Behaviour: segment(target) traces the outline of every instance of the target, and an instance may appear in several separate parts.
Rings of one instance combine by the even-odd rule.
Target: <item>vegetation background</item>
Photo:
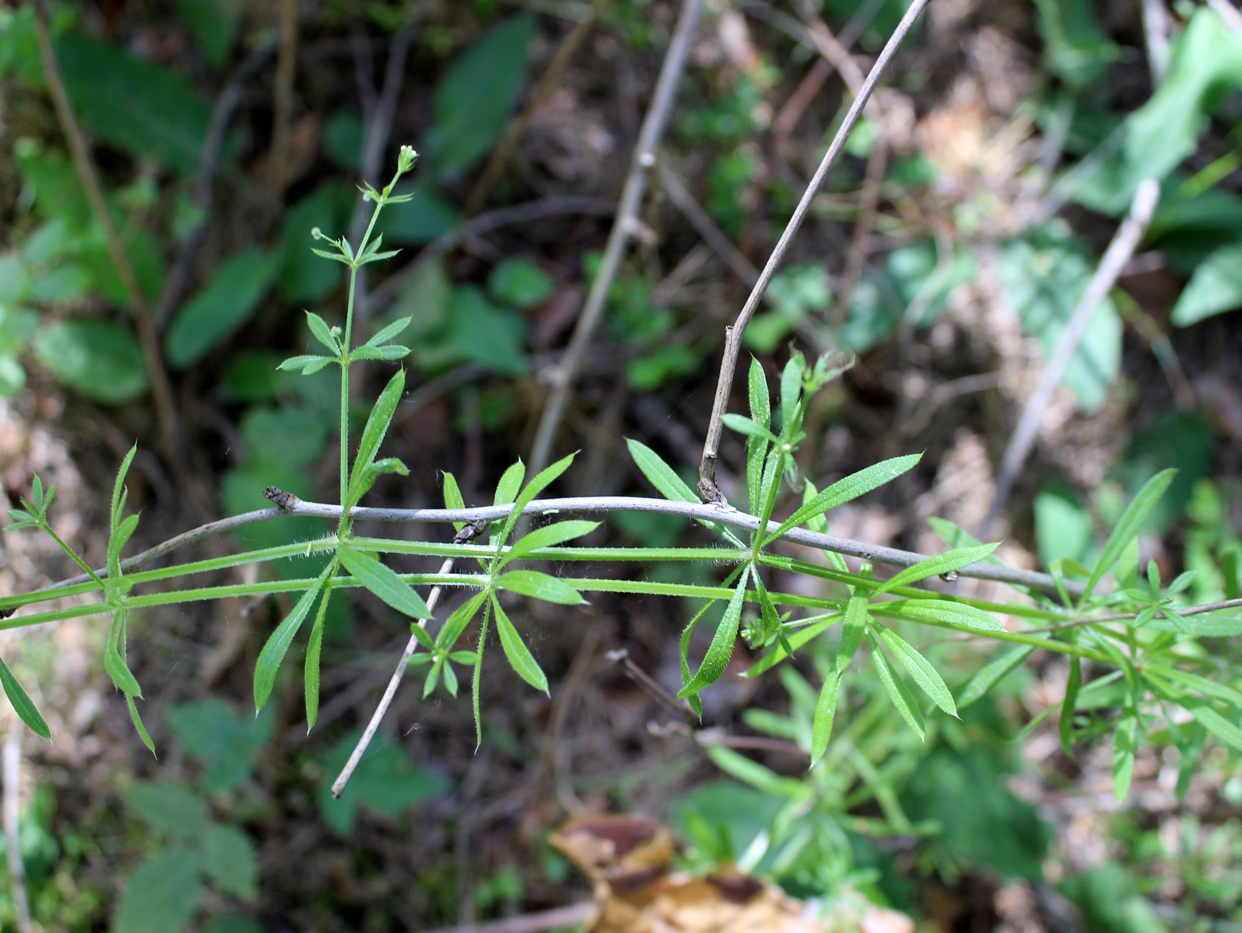
[[[161,755],[147,754],[99,661],[107,628],[97,618],[5,633],[0,649],[47,717],[55,742],[42,743],[5,721],[5,790],[19,819],[25,883],[0,894],[0,924],[55,930],[415,930],[526,914],[583,900],[589,890],[548,837],[568,814],[619,812],[670,821],[695,869],[739,863],[802,897],[857,893],[941,930],[1234,930],[1242,928],[1242,790],[1229,749],[1211,747],[1192,768],[1159,746],[1139,753],[1128,799],[1114,799],[1109,746],[1061,749],[1054,715],[1070,674],[1062,660],[1035,654],[971,709],[918,742],[861,690],[834,760],[809,773],[795,740],[809,719],[803,675],[724,680],[705,694],[703,724],[664,704],[634,671],[675,694],[685,605],[653,597],[595,597],[588,607],[522,606],[522,632],[552,682],[550,700],[496,668],[483,693],[484,740],[477,751],[469,704],[405,687],[346,797],[334,802],[327,788],[370,714],[409,633],[365,599],[328,619],[320,719],[308,736],[295,676],[256,719],[248,702],[256,654],[288,607],[277,600],[194,605],[135,618],[129,661],[146,689],[142,710]],[[55,77],[32,3],[1,10],[0,483],[14,506],[38,474],[58,488],[53,528],[94,562],[103,560],[112,476],[136,438],[129,505],[143,514],[134,550],[216,517],[264,507],[266,486],[332,501],[336,396],[332,382],[278,373],[278,362],[305,349],[304,309],[342,321],[344,271],[310,254],[312,227],[356,240],[370,215],[355,185],[389,178],[399,143],[421,150],[407,202],[385,212],[383,245],[402,255],[369,269],[360,309],[366,334],[409,314],[407,387],[385,449],[411,469],[376,486],[368,504],[440,506],[442,470],[455,473],[468,503],[485,503],[505,467],[531,452],[549,388],[600,260],[680,6],[663,0],[273,3],[182,0],[172,3],[45,3]],[[925,450],[918,469],[832,516],[835,535],[930,553],[944,548],[926,521],[939,516],[974,532],[985,522],[1015,425],[1141,178],[1161,181],[1161,203],[1139,249],[1090,323],[989,539],[1015,567],[1089,560],[1129,499],[1160,468],[1180,470],[1141,544],[1166,580],[1199,569],[1189,601],[1237,592],[1242,336],[1228,312],[1242,305],[1242,18],[1225,3],[934,0],[893,64],[747,334],[747,348],[774,377],[794,347],[855,351],[859,362],[811,407],[803,468],[820,485],[886,458]],[[635,437],[694,476],[726,324],[733,320],[859,83],[906,6],[898,0],[721,1],[704,10],[606,311],[554,436],[553,454],[581,451],[560,495],[646,492],[622,442]],[[58,549],[28,533],[5,535],[0,593],[23,592],[73,572]],[[793,801],[819,823],[817,869],[756,855],[767,820]],[[598,535],[646,546],[696,539],[680,521],[618,513]],[[969,645],[946,646],[937,661],[956,692],[987,659]],[[313,520],[292,519],[239,532],[250,547],[323,533]],[[713,579],[707,563],[646,567],[650,579]],[[721,452],[724,478],[745,473],[736,437]],[[387,374],[373,367],[358,398],[374,398]],[[115,232],[100,224],[84,154]],[[1088,729],[1107,739],[1113,723],[1088,711]]]

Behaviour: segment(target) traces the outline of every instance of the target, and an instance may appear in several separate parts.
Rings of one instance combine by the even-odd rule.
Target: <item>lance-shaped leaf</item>
[[[555,523],[535,529],[516,541],[502,557],[501,566],[519,559],[534,551],[544,548],[554,547],[565,542],[588,534],[597,528],[600,523],[584,520],[568,520]]]
[[[340,356],[342,349],[339,339],[332,331],[332,329],[323,318],[313,312],[307,311],[306,314],[308,326],[316,340],[336,356]]]
[[[362,360],[380,360],[392,362],[402,359],[410,354],[410,348],[401,345],[391,344],[380,347],[365,345],[357,347],[351,352],[351,359],[355,361]]]
[[[780,406],[782,433],[789,434],[792,429],[796,429],[801,418],[800,399],[806,363],[802,354],[795,349],[783,369],[780,382]]]
[[[1070,668],[1059,719],[1059,736],[1062,749],[1066,756],[1071,756],[1074,736],[1073,719],[1082,682],[1081,665],[1081,660],[1076,654],[1070,657]]]
[[[662,458],[648,447],[640,442],[627,438],[626,443],[634,463],[658,492],[671,501],[691,502],[697,504],[701,502],[700,498]],[[718,523],[707,521],[700,522],[736,546],[741,546],[741,541],[730,529]]]
[[[870,620],[868,612],[868,592],[860,587],[855,587],[846,609],[841,636],[834,662],[834,670],[839,674],[843,674],[848,668],[867,630],[867,625]]]
[[[395,610],[416,619],[431,617],[431,612],[422,597],[393,570],[371,553],[357,550],[346,546],[338,549],[339,559],[346,571],[355,577],[361,585]]]
[[[941,710],[958,719],[957,709],[951,693],[941,676],[920,652],[894,632],[886,627],[876,625],[874,628],[879,637],[920,687],[936,704]]]
[[[412,320],[412,316],[406,316],[396,320],[379,331],[366,342],[365,346],[376,347],[380,347],[386,344],[393,338],[406,329]]]
[[[994,552],[1000,543],[996,542],[974,547],[958,548],[939,555],[928,558],[913,565],[900,572],[880,586],[873,595],[877,596],[883,593],[927,578],[957,571],[983,560]]]
[[[812,723],[811,766],[815,765],[826,752],[832,732],[842,676],[834,671],[829,673],[824,682],[817,702]]]
[[[452,612],[441,629],[437,634],[435,642],[437,648],[444,652],[451,649],[485,600],[488,591],[484,590],[478,592]],[[482,640],[480,640],[480,651],[482,646]]]
[[[355,505],[363,493],[363,484],[367,478],[373,483],[374,476],[368,478],[368,469],[373,463],[391,422],[404,388],[404,371],[398,370],[381,393],[372,409],[360,440],[351,478],[347,508]]]
[[[1084,600],[1090,595],[1098,584],[1117,562],[1131,542],[1138,536],[1147,518],[1159,499],[1166,491],[1177,471],[1173,469],[1166,469],[1152,477],[1142,488],[1125,510],[1109,537],[1093,569],[1084,589]]]
[[[280,664],[292,641],[315,601],[320,595],[336,568],[336,562],[332,561],[299,599],[290,612],[274,631],[265,644],[256,662],[254,681],[254,696],[257,712],[263,708],[270,696]]]
[[[108,540],[107,561],[110,578],[115,579],[120,578],[120,554],[136,529],[139,522],[139,514],[133,514],[122,519]]]
[[[998,632],[1005,631],[1004,627],[992,614],[973,606],[948,600],[912,599],[877,603],[875,609],[878,614],[893,613],[912,620],[948,624],[986,632]]]
[[[548,694],[548,684],[546,676],[521,638],[513,624],[498,601],[494,597],[491,601],[496,620],[497,631],[505,654],[511,666],[529,685]]]
[[[867,636],[877,673],[891,701],[901,716],[921,740],[925,739],[924,720],[916,700],[903,679],[893,668],[891,663],[883,651],[880,642],[873,632],[868,629]]]
[[[494,505],[506,505],[514,502],[521,487],[521,483],[525,476],[525,464],[519,460],[505,470],[497,486],[494,499]]]
[[[320,662],[326,613],[331,597],[332,589],[330,585],[325,588],[323,597],[320,601],[308,642],[304,666],[305,705],[307,716],[307,731],[313,728],[318,714],[320,691]]]
[[[786,635],[784,639],[776,644],[768,653],[745,672],[743,676],[753,678],[758,676],[790,656],[790,651],[796,651],[842,619],[844,613],[837,611],[818,618],[800,620],[800,624],[805,623],[805,627],[791,634]]]
[[[453,474],[446,471],[444,475],[444,481],[443,492],[446,509],[465,509],[465,505],[463,496]],[[465,526],[466,522],[453,522],[455,532],[460,532]]]
[[[682,698],[697,694],[707,686],[715,682],[724,672],[733,652],[739,627],[742,608],[745,596],[747,576],[743,575],[740,579],[717,627],[716,632],[697,673],[692,680],[679,691],[678,696]]]
[[[127,696],[142,697],[140,685],[128,667],[123,655],[127,634],[127,609],[121,609],[116,612],[105,647],[104,658],[105,668],[118,690]]]
[[[775,443],[778,439],[768,428],[747,417],[733,413],[727,413],[722,416],[722,423],[731,430],[748,437],[757,438],[768,443]],[[761,448],[760,455],[764,452]]]
[[[1113,772],[1114,790],[1115,796],[1118,801],[1124,800],[1128,793],[1132,778],[1138,738],[1138,726],[1137,715],[1133,709],[1127,709],[1118,723],[1114,731]]]
[[[1236,723],[1232,722],[1206,702],[1184,704],[1186,708],[1197,722],[1203,726],[1206,730],[1237,751],[1242,751],[1242,730]]]
[[[331,363],[339,362],[333,358],[319,355],[300,355],[284,359],[277,368],[283,371],[291,371],[300,370],[303,375],[311,375],[321,370]]]
[[[50,729],[23,687],[4,661],[0,658],[0,683],[11,705],[22,721],[35,733],[45,739],[50,739]]]
[[[580,605],[586,602],[579,591],[568,584],[548,574],[532,570],[515,570],[503,574],[496,579],[496,586],[501,589],[512,591],[532,598],[563,605]]]
[[[1035,650],[1033,646],[1020,645],[1001,653],[976,673],[961,692],[958,701],[958,710],[963,709],[987,694],[991,688],[1024,662]]]
[[[1151,670],[1144,669],[1150,680],[1154,675],[1172,682],[1182,688],[1212,698],[1224,701],[1242,711],[1242,693],[1228,685],[1216,682],[1197,674],[1175,668],[1157,667]]]
[[[759,427],[765,430],[769,429],[771,424],[771,412],[770,399],[766,376],[762,366],[756,358],[752,356],[748,374],[749,401],[752,417]]]
[[[497,540],[497,544],[503,544],[507,539],[523,510],[541,492],[561,475],[571,464],[575,455],[570,454],[545,468],[529,481],[513,502],[513,509],[506,520],[502,531]]]
[[[763,541],[765,547],[791,528],[799,526],[824,513],[889,482],[913,468],[921,459],[921,454],[893,458],[871,465],[832,484],[798,509],[780,525],[778,529]]]
[[[136,443],[126,454],[118,471],[114,484],[111,506],[110,534],[114,535],[121,520],[127,495],[124,482],[136,452],[137,447]]]

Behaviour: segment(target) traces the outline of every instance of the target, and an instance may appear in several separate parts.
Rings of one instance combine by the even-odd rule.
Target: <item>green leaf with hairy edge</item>
[[[483,616],[481,622],[475,661],[472,672],[472,711],[476,728],[476,751],[481,745],[482,729],[481,706],[481,672],[490,621],[492,604],[496,602],[494,598],[485,602]]]
[[[130,449],[123,459],[114,482],[111,504],[110,534],[115,534],[117,525],[120,521],[126,495],[124,482],[136,453],[137,445],[135,444]]]
[[[872,596],[877,596],[901,586],[907,585],[927,578],[952,572],[982,561],[994,552],[999,545],[998,542],[975,547],[958,548],[939,555],[928,558],[900,572],[881,585]]]
[[[688,655],[691,636],[702,618],[713,603],[706,600],[704,604],[695,614],[684,628],[679,641],[679,667],[683,684],[688,684],[692,678]],[[702,714],[702,706],[700,697],[696,694],[685,697],[694,712],[701,720]],[[737,568],[725,581],[725,585],[731,585],[740,573],[741,568]]]
[[[118,646],[123,646],[126,638],[126,625],[128,610],[122,608],[116,612],[105,647],[104,660],[105,668],[119,691],[128,696],[142,697],[140,685],[126,663]]]
[[[293,372],[299,370],[304,375],[311,375],[338,361],[327,356],[311,355],[300,355],[285,359],[278,365],[277,370]]]
[[[286,617],[269,637],[256,661],[254,679],[254,695],[256,711],[261,710],[269,699],[280,664],[299,628],[337,568],[337,563],[335,559],[327,565],[322,573],[303,594]]]
[[[956,548],[964,546],[978,546],[982,543],[975,537],[952,522],[940,517],[933,516],[927,519],[927,523],[938,536],[951,548]],[[1002,561],[993,554],[984,561],[994,565],[1004,565]]]
[[[724,672],[735,646],[746,589],[746,579],[744,575],[739,581],[721,619],[711,643],[697,673],[692,680],[679,691],[678,697],[683,698],[698,693],[705,687],[715,682]]]
[[[15,676],[4,661],[0,658],[0,683],[8,700],[19,717],[33,732],[45,739],[50,739],[50,730],[37,708]]]
[[[125,696],[126,701],[131,720],[141,740],[151,753],[155,756],[156,752],[154,743],[147,730],[135,703],[135,698],[129,694]]]
[[[769,430],[771,423],[771,417],[770,398],[765,374],[762,366],[756,358],[752,355],[748,376],[750,410],[754,421],[765,430]]]
[[[178,308],[165,335],[166,360],[171,367],[178,370],[187,368],[224,343],[251,319],[266,294],[278,271],[278,256],[250,246],[233,254],[223,261],[208,284]]]
[[[875,605],[874,610],[877,614],[893,613],[917,621],[937,622],[967,627],[973,630],[989,632],[1002,632],[1006,629],[992,614],[973,606],[948,600],[913,599],[882,602]]]
[[[549,692],[547,678],[520,636],[512,622],[504,611],[498,600],[493,597],[491,601],[496,620],[497,631],[505,654],[512,668],[531,686],[545,693]]]
[[[760,512],[763,484],[763,476],[769,443],[763,438],[751,435],[747,437],[746,446],[746,476],[747,506],[750,513],[756,515]],[[760,540],[756,535],[755,541]]]
[[[378,360],[392,362],[402,359],[410,354],[410,348],[402,345],[391,344],[379,347],[365,345],[357,347],[351,352],[351,357],[354,361],[365,360]]]
[[[308,327],[317,341],[318,341],[331,352],[338,356],[342,349],[339,338],[332,333],[332,329],[323,318],[314,312],[305,311]]]
[[[513,502],[513,508],[506,520],[500,535],[496,539],[497,545],[505,543],[521,515],[524,508],[541,492],[564,472],[573,461],[575,454],[570,454],[545,468],[529,481]],[[499,557],[497,567],[506,562]]]
[[[891,701],[899,713],[912,730],[918,735],[921,741],[925,740],[924,720],[917,703],[905,682],[895,670],[883,651],[879,640],[869,629],[866,634],[870,647],[876,671]]]
[[[521,558],[538,549],[554,547],[562,543],[588,534],[598,527],[600,523],[583,520],[569,520],[551,524],[533,530],[515,542],[503,556],[502,565]]]
[[[727,413],[722,416],[722,423],[731,430],[750,438],[756,438],[769,443],[775,442],[777,438],[769,429],[757,423],[753,419],[734,413]],[[764,449],[760,448],[761,454]]]
[[[841,680],[841,675],[836,672],[830,672],[824,682],[815,709],[812,727],[811,762],[812,767],[821,759],[826,752],[830,739],[834,722]]]
[[[1173,469],[1166,469],[1152,477],[1140,490],[1133,500],[1126,508],[1106,543],[1084,588],[1083,601],[1087,599],[1101,580],[1121,557],[1127,547],[1140,533],[1148,515],[1171,483],[1177,471]]]
[[[780,383],[780,406],[782,433],[788,435],[790,429],[798,418],[798,405],[802,387],[803,375],[805,371],[805,359],[801,353],[794,349],[782,372]]]
[[[119,574],[120,554],[135,530],[139,522],[139,514],[134,514],[123,519],[110,538],[108,544],[107,562],[110,576],[115,579]]]
[[[447,471],[443,473],[444,479],[443,492],[446,509],[462,509],[467,508],[454,475]],[[465,522],[453,522],[456,531],[460,531],[465,526]]]
[[[920,461],[922,454],[918,454],[889,459],[863,469],[832,484],[798,509],[780,525],[777,531],[766,538],[763,543],[765,547],[787,531],[825,513],[838,506],[885,484],[909,471]]]
[[[407,328],[412,320],[412,316],[406,316],[398,319],[382,329],[367,341],[365,345],[373,347],[382,347]]]
[[[348,499],[348,507],[355,505],[362,492],[356,488],[359,481],[359,477],[374,460],[386,434],[404,389],[405,379],[403,370],[397,370],[376,401],[365,425],[354,462],[353,472]]]
[[[1215,736],[1235,750],[1242,751],[1242,728],[1225,718],[1222,714],[1206,703],[1185,704],[1184,706],[1196,721]]]
[[[415,619],[429,618],[432,614],[422,597],[393,570],[372,553],[358,550],[346,546],[338,549],[338,556],[345,570],[356,578],[361,585],[393,609]]]
[[[920,652],[890,629],[876,624],[874,628],[879,637],[888,647],[917,684],[936,704],[941,710],[958,719],[957,709],[950,691],[940,675]]]
[[[1036,650],[1031,646],[1019,645],[993,659],[975,674],[960,693],[957,706],[960,711],[987,694],[991,688],[1024,662]]]
[[[638,441],[627,438],[626,443],[632,458],[645,477],[659,493],[671,501],[699,503],[700,499],[666,462],[650,448]]]
[[[1076,654],[1070,657],[1070,667],[1059,719],[1059,736],[1062,749],[1066,756],[1071,756],[1073,747],[1073,719],[1082,682],[1081,667],[1081,660]]]
[[[868,608],[869,597],[866,590],[856,586],[852,593],[845,612],[842,630],[834,661],[834,669],[838,675],[843,674],[848,668],[866,632],[869,619]]]
[[[436,637],[435,644],[440,650],[448,650],[454,645],[484,601],[487,595],[487,590],[482,590],[457,607],[450,615]]]
[[[324,587],[324,597],[320,600],[315,619],[308,641],[304,664],[304,687],[308,734],[316,721],[319,707],[320,689],[320,668],[322,645],[326,614],[333,587],[329,584]]]
[[[525,476],[525,465],[520,459],[505,470],[497,486],[494,501],[494,505],[505,505],[512,504],[515,500]]]
[[[1114,745],[1112,766],[1115,798],[1119,801],[1124,800],[1128,793],[1131,783],[1137,745],[1138,718],[1132,709],[1127,709],[1114,730]]]
[[[568,584],[548,574],[532,570],[515,570],[503,574],[498,577],[495,585],[499,588],[544,601],[564,605],[581,605],[586,603],[580,592]]]

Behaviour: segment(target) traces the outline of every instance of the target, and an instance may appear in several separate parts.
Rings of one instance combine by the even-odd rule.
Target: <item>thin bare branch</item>
[[[690,43],[702,6],[702,0],[685,0],[653,93],[652,102],[645,116],[633,154],[614,223],[605,247],[603,258],[561,364],[549,370],[550,391],[532,446],[528,470],[534,475],[547,464],[555,433],[563,417],[568,398],[586,349],[602,316],[607,297],[627,245],[637,226],[637,217],[647,180],[647,173],[655,164],[656,150],[671,109],[678,80],[683,70]]]
[[[726,329],[726,340],[712,412],[699,470],[699,492],[706,502],[720,503],[723,498],[714,478],[724,414],[727,409],[734,373],[744,331],[810,208],[829,171],[838,159],[870,96],[891,59],[929,0],[913,0],[867,77],[788,223],[736,321]]]

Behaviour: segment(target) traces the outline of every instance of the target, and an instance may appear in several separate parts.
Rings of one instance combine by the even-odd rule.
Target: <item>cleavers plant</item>
[[[413,649],[407,666],[425,669],[423,693],[459,691],[455,665],[470,666],[477,737],[482,738],[481,682],[485,647],[493,626],[509,665],[527,684],[547,692],[547,678],[500,597],[505,592],[568,606],[584,604],[583,592],[665,595],[703,601],[681,636],[682,697],[701,713],[700,694],[724,674],[740,636],[759,657],[747,674],[761,675],[821,638],[832,642],[808,733],[798,735],[813,765],[827,755],[847,674],[866,676],[854,660],[864,648],[884,696],[920,740],[932,706],[950,716],[988,692],[1038,649],[1068,657],[1069,679],[1059,717],[1064,746],[1107,730],[1114,735],[1114,786],[1119,798],[1129,789],[1136,751],[1144,741],[1168,741],[1180,751],[1183,791],[1209,738],[1242,753],[1242,695],[1234,672],[1217,668],[1208,639],[1242,634],[1236,599],[1211,606],[1177,606],[1192,581],[1184,574],[1165,587],[1152,564],[1138,580],[1137,539],[1152,508],[1172,480],[1172,470],[1154,476],[1129,505],[1092,568],[1062,559],[1045,575],[1010,576],[1016,596],[1002,603],[919,588],[920,581],[986,574],[998,545],[980,543],[945,521],[935,525],[952,549],[930,558],[827,537],[829,512],[903,474],[919,463],[919,454],[882,461],[819,490],[799,473],[796,459],[810,396],[853,363],[828,356],[811,362],[795,351],[781,373],[775,412],[763,366],[752,359],[748,377],[749,417],[725,415],[725,424],[746,437],[746,513],[725,504],[704,505],[672,467],[639,441],[626,442],[637,467],[666,499],[537,499],[572,464],[572,454],[527,479],[520,460],[503,472],[490,509],[468,509],[454,478],[445,474],[445,510],[367,510],[359,504],[381,475],[408,475],[400,460],[378,455],[405,388],[404,372],[396,371],[373,405],[351,462],[348,418],[352,362],[401,360],[409,349],[392,342],[411,321],[403,317],[357,347],[352,345],[354,301],[360,267],[390,257],[373,231],[383,208],[409,198],[392,192],[418,155],[407,145],[391,182],[381,190],[365,185],[362,196],[375,204],[371,222],[358,245],[313,232],[333,248],[314,252],[349,268],[349,296],[343,330],[308,312],[309,332],[327,352],[290,357],[280,368],[310,374],[335,364],[340,374],[340,506],[319,505],[270,489],[277,507],[236,517],[121,560],[140,518],[126,514],[126,476],[135,452],[126,455],[114,485],[106,566],[96,571],[53,532],[46,517],[55,491],[36,479],[9,529],[36,527],[53,537],[85,574],[40,591],[0,598],[5,629],[108,612],[113,617],[103,664],[125,699],[143,743],[155,750],[136,706],[143,693],[127,661],[127,621],[136,609],[200,600],[279,593],[301,594],[264,645],[254,669],[254,704],[261,709],[272,695],[281,663],[306,620],[314,617],[305,651],[304,684],[308,728],[318,715],[320,659],[327,607],[338,590],[361,587],[410,620]],[[577,547],[567,544],[597,528],[597,522],[562,518],[520,534],[522,515],[605,512],[623,508],[677,513],[700,521],[720,539],[717,547]],[[141,566],[204,534],[289,513],[336,517],[336,532],[318,539],[150,570]],[[599,576],[554,575],[519,565],[526,562],[655,562],[707,559],[732,568],[721,583],[683,584]],[[910,634],[932,629],[1013,645],[982,666],[956,697]],[[142,585],[296,555],[319,555],[325,562],[316,577],[140,593]],[[401,521],[452,521],[457,535],[442,543],[356,535],[352,520],[360,516]],[[50,738],[48,726],[9,669],[0,662],[0,682],[19,716],[35,733]],[[397,573],[380,558],[396,552],[447,559],[439,573]],[[471,591],[434,632],[427,631],[437,596],[445,586]],[[692,632],[718,611],[711,643],[696,667],[690,657]],[[777,570],[819,580],[797,593],[775,591],[769,582]],[[80,605],[14,616],[15,610],[66,597],[88,597]],[[783,542],[790,537],[823,551],[824,563],[796,557]],[[801,494],[801,505],[780,521],[774,517],[785,486]],[[905,566],[886,580],[873,572],[879,561]],[[478,572],[453,572],[458,559],[477,560]],[[842,552],[870,558],[852,571]],[[435,587],[426,601],[414,588]],[[758,615],[742,624],[748,606]]]

